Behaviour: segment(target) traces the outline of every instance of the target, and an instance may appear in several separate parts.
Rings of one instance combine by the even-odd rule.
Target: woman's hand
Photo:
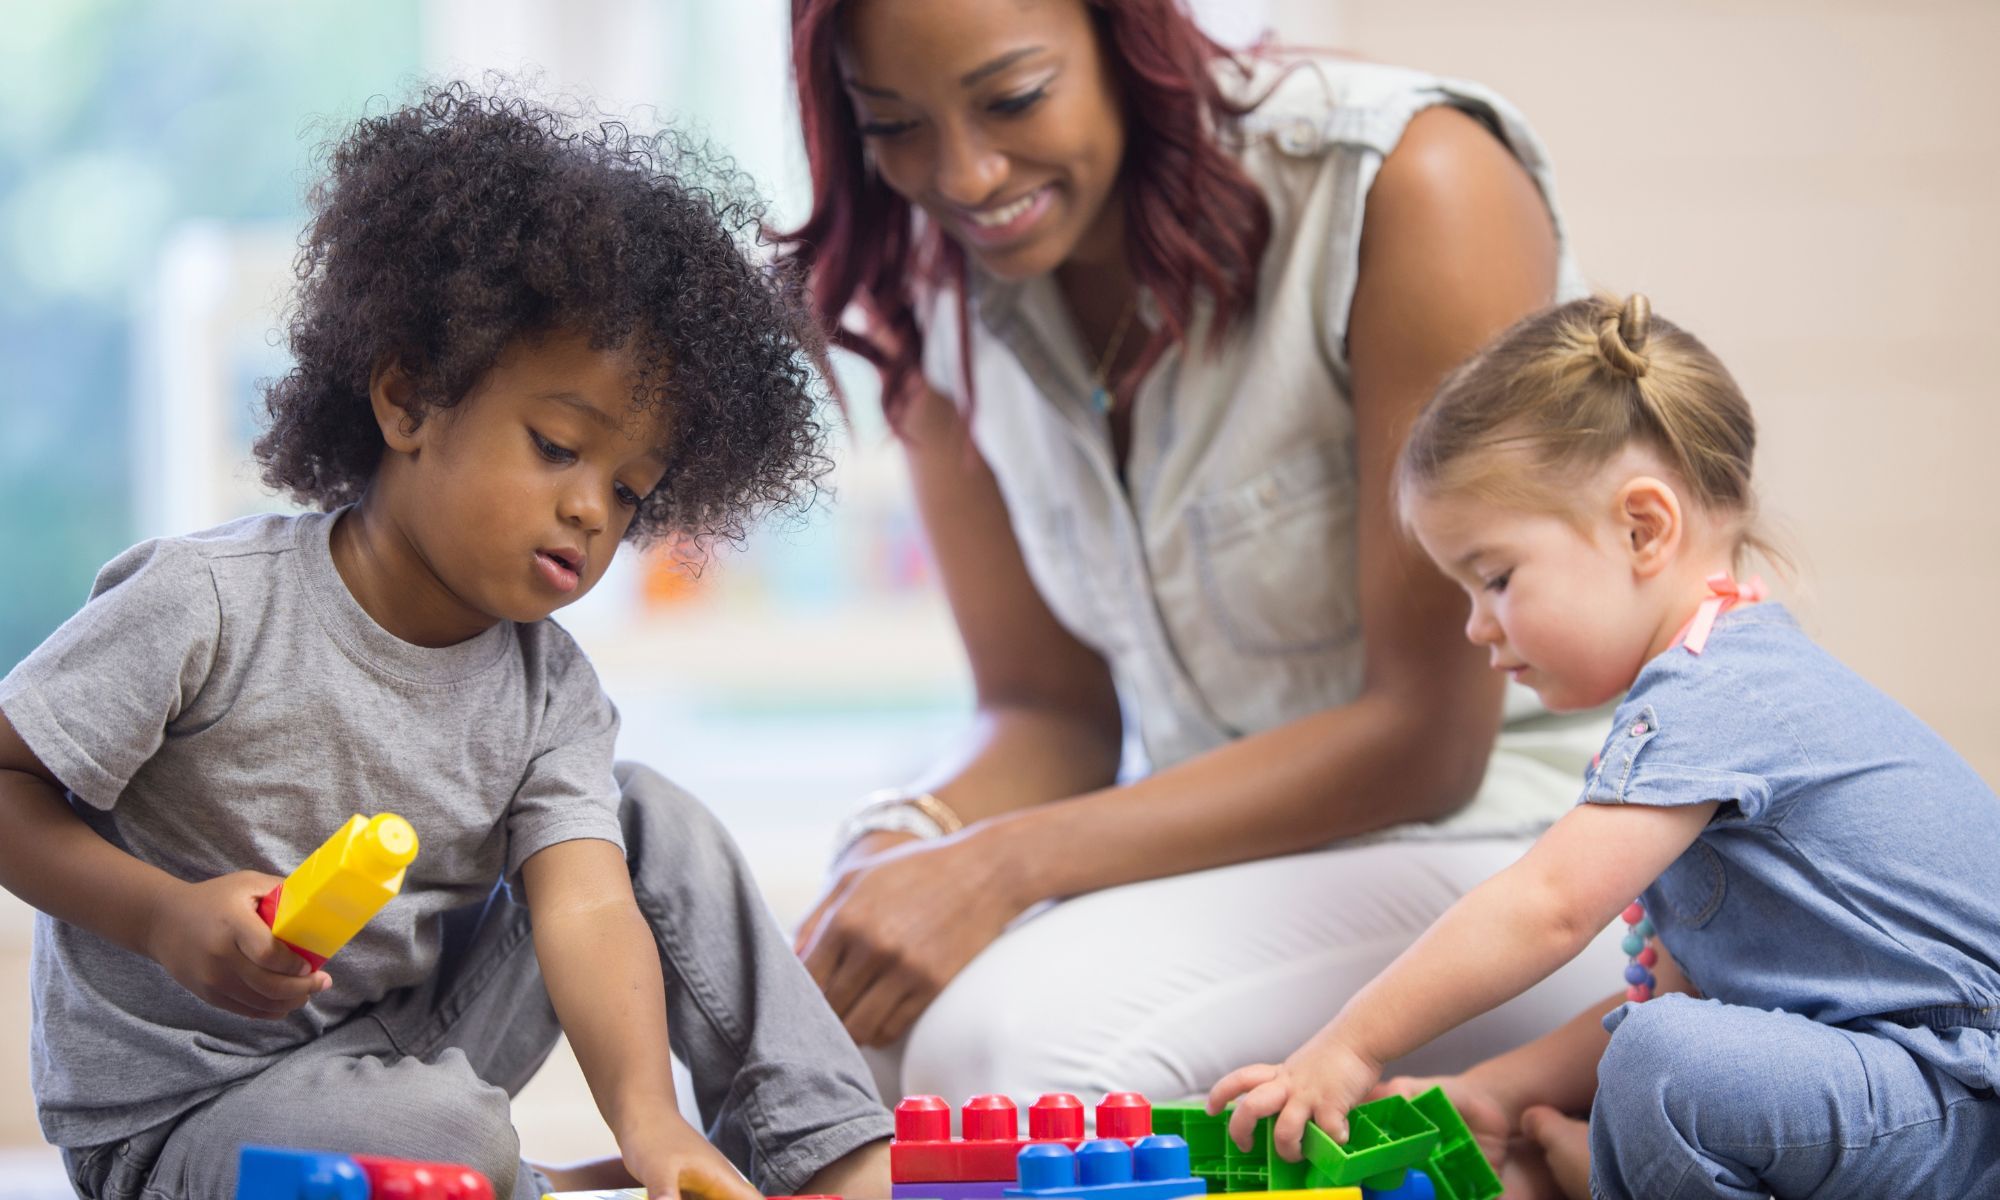
[[[1236,1069],[1217,1083],[1208,1095],[1207,1111],[1218,1114],[1231,1099],[1238,1100],[1227,1130],[1239,1149],[1249,1150],[1257,1120],[1275,1115],[1271,1144],[1286,1162],[1300,1160],[1304,1128],[1310,1119],[1338,1143],[1348,1140],[1348,1111],[1363,1100],[1380,1078],[1380,1064],[1341,1040],[1321,1033],[1279,1065],[1257,1064]]]
[[[677,1112],[652,1120],[641,1134],[619,1141],[625,1170],[643,1185],[650,1200],[758,1200],[759,1192],[744,1180],[728,1160]]]
[[[884,1045],[898,1040],[944,987],[1033,900],[1009,881],[1019,878],[1013,856],[998,851],[975,829],[945,839],[904,841],[873,853],[858,851],[844,857],[832,886],[801,927],[796,946],[807,968],[858,1045]]]

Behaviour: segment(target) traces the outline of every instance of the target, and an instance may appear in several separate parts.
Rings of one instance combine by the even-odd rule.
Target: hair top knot
[[[1632,293],[1617,313],[1607,315],[1600,324],[1598,344],[1601,355],[1616,370],[1634,379],[1646,376],[1650,363],[1644,351],[1650,335],[1651,317],[1650,301],[1643,293]]]

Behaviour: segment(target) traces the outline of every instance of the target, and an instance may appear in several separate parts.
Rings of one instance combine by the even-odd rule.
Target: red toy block
[[[258,909],[259,916],[268,927],[274,925],[284,885],[281,883],[260,898]],[[326,958],[279,938],[280,943],[304,960],[316,971],[324,967]]]
[[[951,1138],[951,1107],[939,1096],[904,1097],[895,1110],[896,1137],[891,1147],[892,1181],[897,1184],[1012,1182],[1016,1177],[1016,1158],[1024,1145],[1053,1141],[1075,1149],[1083,1143],[1083,1107],[1074,1095],[1050,1092],[1030,1106],[1028,1138],[1019,1136],[1018,1109],[1006,1095],[980,1095],[968,1100],[961,1113],[962,1139]],[[1134,1093],[1114,1093],[1097,1107],[1100,1135],[1135,1140],[1150,1133],[1151,1109],[1144,1097]],[[1137,1132],[1101,1133],[1107,1122],[1114,1129]]]
[[[481,1173],[463,1165],[412,1161],[353,1154],[353,1159],[369,1180],[370,1200],[494,1200],[491,1184]]]
[[[1114,1138],[1134,1142],[1152,1134],[1151,1105],[1144,1096],[1134,1092],[1109,1093],[1096,1107],[1096,1137],[1100,1139]]]
[[[1015,1157],[1024,1142],[1018,1136],[1017,1107],[1006,1096],[984,1095],[969,1099],[962,1112],[964,1139],[949,1139],[950,1108],[937,1096],[908,1097],[896,1109],[897,1136],[891,1147],[893,1183],[973,1182],[1012,1178]]]
[[[1065,1093],[1050,1093],[1042,1096],[1031,1106],[1029,1114],[1029,1137],[1031,1141],[1081,1141],[1084,1135],[1083,1109],[1079,1100],[1073,1095]]]

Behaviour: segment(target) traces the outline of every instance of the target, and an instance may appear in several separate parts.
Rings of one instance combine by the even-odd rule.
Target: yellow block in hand
[[[402,887],[407,867],[417,854],[418,840],[413,827],[399,815],[381,814],[369,819],[356,814],[286,878],[279,895],[271,930],[278,939],[324,960],[344,946]]]

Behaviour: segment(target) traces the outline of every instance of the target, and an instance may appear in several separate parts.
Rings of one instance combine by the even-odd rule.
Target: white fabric
[[[1491,838],[1412,845],[1391,843],[1336,848],[1145,882],[1050,905],[1026,916],[952,981],[899,1048],[866,1052],[886,1100],[913,1094],[940,1094],[956,1106],[975,1093],[1004,1092],[1024,1106],[1046,1090],[1072,1091],[1090,1100],[1108,1090],[1135,1090],[1161,1101],[1205,1092],[1224,1072],[1253,1061],[1280,1061],[1334,1015],[1342,1002],[1383,969],[1464,892],[1515,860],[1529,845],[1528,839]],[[1623,926],[1612,925],[1578,958],[1520,998],[1472,1021],[1391,1067],[1391,1074],[1453,1071],[1539,1036],[1624,986]]]

